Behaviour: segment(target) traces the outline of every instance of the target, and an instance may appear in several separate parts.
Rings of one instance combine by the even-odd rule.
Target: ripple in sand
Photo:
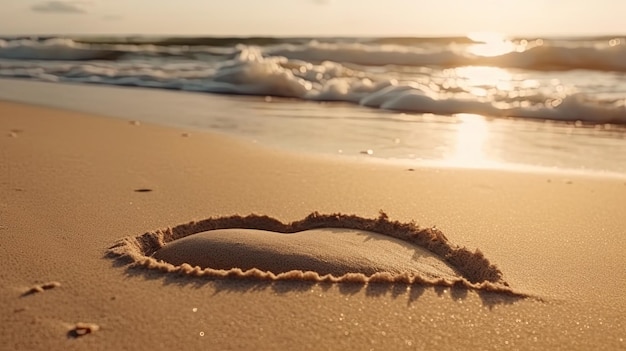
[[[477,250],[473,252],[450,243],[443,233],[435,228],[421,228],[415,224],[392,221],[382,212],[378,218],[371,219],[350,215],[336,214],[326,215],[314,213],[302,220],[286,224],[270,217],[253,215],[212,218],[123,239],[109,249],[108,256],[129,260],[132,264],[163,271],[188,275],[221,278],[248,278],[272,280],[297,280],[337,282],[379,282],[455,286],[499,292],[513,293],[504,280],[501,271]]]

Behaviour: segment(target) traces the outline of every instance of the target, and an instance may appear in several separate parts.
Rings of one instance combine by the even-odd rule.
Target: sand
[[[252,278],[275,281],[280,280],[308,280],[316,282],[391,283],[401,282],[445,286],[462,286],[474,289],[494,291],[517,295],[503,279],[502,272],[478,251],[473,252],[450,242],[441,231],[435,228],[421,228],[414,223],[403,223],[389,220],[384,211],[374,220],[353,215],[335,214],[322,214],[315,212],[301,220],[285,224],[272,217],[254,215],[211,218],[120,240],[107,251],[108,256],[117,260],[130,261],[133,265],[196,276]]]
[[[338,279],[351,274],[363,274],[366,278],[378,273],[402,274],[406,272],[425,278],[444,278],[452,280],[463,276],[440,258],[427,250],[412,246],[373,232],[329,228],[304,231],[292,234],[285,234],[269,231],[246,229],[226,229],[201,232],[173,242],[154,253],[154,258],[178,267],[185,263],[207,269],[228,271],[234,269],[249,270],[256,269],[262,272],[271,272],[275,277],[285,273],[300,272],[303,276],[308,272],[315,273],[320,282],[325,275],[330,275]]]
[[[308,157],[278,151],[211,133],[202,133],[4,102],[0,106],[0,349],[152,350],[261,349],[578,349],[626,349],[626,234],[626,184],[624,179],[594,176],[485,170],[418,168],[342,159]],[[164,270],[110,257],[110,248],[124,240],[210,218],[255,214],[272,217],[284,223],[301,220],[311,213],[342,213],[369,219],[377,219],[382,209],[392,221],[415,222],[422,228],[435,228],[457,247],[479,252],[502,273],[502,279],[521,296],[454,285],[392,283],[326,282],[202,276]]]

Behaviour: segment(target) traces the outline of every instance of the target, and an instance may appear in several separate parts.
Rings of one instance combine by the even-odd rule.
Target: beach
[[[0,350],[68,349],[85,350],[137,349],[146,350],[343,349],[522,349],[613,350],[626,349],[626,277],[625,237],[626,179],[593,174],[426,167],[310,155],[275,149],[208,131],[191,130],[9,102],[0,102],[0,256],[3,262],[0,271]],[[372,282],[367,283],[196,276],[154,269],[111,257],[109,249],[121,240],[203,219],[252,214],[271,217],[286,223],[301,220],[313,212],[324,214],[342,213],[376,220],[382,211],[392,220],[440,230],[450,242],[473,251],[477,249],[500,270],[513,294],[455,285]]]

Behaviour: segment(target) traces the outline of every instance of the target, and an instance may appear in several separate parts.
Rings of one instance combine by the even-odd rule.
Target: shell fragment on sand
[[[91,334],[99,330],[100,330],[100,326],[96,324],[92,323],[89,323],[77,322],[74,327],[68,331],[68,337],[73,338],[78,338],[84,336],[88,334]]]
[[[36,285],[32,287],[22,294],[24,296],[43,292],[47,290],[53,289],[61,286],[60,282],[52,281],[45,283]]]

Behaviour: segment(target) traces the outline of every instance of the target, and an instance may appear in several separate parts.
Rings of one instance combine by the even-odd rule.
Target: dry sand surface
[[[192,132],[38,107],[1,102],[0,109],[0,350],[216,350],[335,349],[339,350],[440,349],[518,349],[611,350],[626,349],[626,184],[624,179],[499,171],[417,168],[335,159],[306,157],[268,149],[215,134]],[[183,240],[190,240],[210,254],[218,241],[235,256],[241,244],[242,262],[277,270],[274,255],[289,262],[289,269],[298,267],[298,260],[315,259],[309,270],[339,262],[345,271],[399,269],[404,258],[432,279],[382,279],[333,282],[303,274],[280,280],[262,274],[201,274],[202,269],[159,261],[148,255],[169,247],[175,257],[195,259],[204,253],[190,253]],[[295,244],[272,237],[282,249],[263,248],[267,236],[285,236],[262,226],[239,230],[231,239],[224,230],[179,238],[175,229],[193,221],[249,214],[273,217],[278,224],[300,221],[312,212],[345,214],[377,222],[380,210],[399,223],[415,222],[435,235],[418,243],[398,242],[348,224],[342,216],[332,225],[295,233],[307,239]],[[502,276],[471,282],[472,273],[452,253],[464,250]],[[137,255],[123,255],[121,243],[134,243]],[[337,231],[352,237],[332,245]],[[373,256],[365,263],[361,242]],[[431,263],[412,262],[416,255],[429,259]]]

